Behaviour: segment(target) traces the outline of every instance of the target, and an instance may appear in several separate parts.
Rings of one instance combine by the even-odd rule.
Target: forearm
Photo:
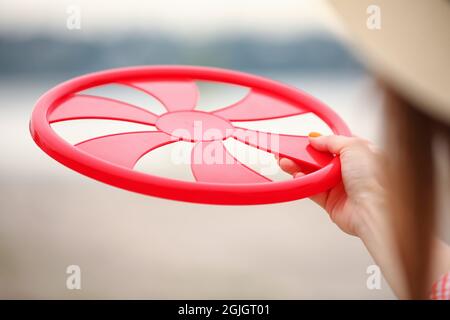
[[[362,222],[358,235],[363,242],[375,262],[380,268],[384,277],[397,297],[401,299],[406,297],[406,293],[402,269],[398,259],[392,232],[389,221],[386,216],[387,211],[382,201],[368,201],[363,207],[360,213]]]

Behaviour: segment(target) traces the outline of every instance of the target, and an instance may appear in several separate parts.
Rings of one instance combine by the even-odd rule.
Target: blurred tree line
[[[250,71],[254,70],[306,72],[361,72],[362,67],[346,47],[331,35],[314,33],[286,39],[265,38],[252,36],[223,36],[216,39],[188,41],[161,34],[157,35],[133,35],[110,38],[68,40],[63,38],[45,35],[26,38],[0,36],[0,76],[12,74],[52,74],[57,73],[76,74],[109,68],[134,65],[163,64],[184,64],[214,66]]]

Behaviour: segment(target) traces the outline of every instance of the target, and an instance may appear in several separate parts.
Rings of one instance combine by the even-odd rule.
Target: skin
[[[380,203],[383,198],[383,192],[381,176],[377,174],[377,159],[379,156],[374,146],[368,141],[355,137],[333,136],[320,136],[316,133],[311,133],[309,139],[311,144],[315,149],[340,155],[342,168],[342,177],[343,181],[335,187],[327,192],[316,195],[310,198],[327,211],[332,221],[338,225],[343,231],[351,235],[358,236],[363,233],[361,229],[364,228],[364,218],[360,212],[366,211],[367,199],[373,200]],[[279,158],[279,164],[282,169],[295,177],[303,175],[302,171],[300,166],[291,160],[286,158]],[[364,166],[360,165],[364,162]]]
[[[383,160],[380,152],[373,144],[366,140],[356,137],[347,137],[334,135],[328,136],[322,136],[317,133],[310,133],[309,139],[311,146],[320,151],[329,152],[340,156],[341,164],[342,182],[329,191],[310,197],[326,211],[331,219],[341,230],[350,235],[359,237],[377,264],[381,269],[385,278],[396,295],[401,298],[407,297],[405,290],[403,275],[395,253],[388,213],[385,202],[385,183],[380,164]],[[433,250],[435,257],[430,279],[437,280],[443,274],[450,270],[450,248],[444,243],[435,239]],[[295,177],[303,175],[301,167],[290,159],[280,157],[279,164],[282,169]]]

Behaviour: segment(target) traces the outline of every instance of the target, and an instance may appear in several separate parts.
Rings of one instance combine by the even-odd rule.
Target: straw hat
[[[363,56],[369,68],[400,94],[415,104],[426,113],[435,118],[450,124],[450,0],[331,0],[330,2],[337,12],[350,32],[350,37],[361,50]]]

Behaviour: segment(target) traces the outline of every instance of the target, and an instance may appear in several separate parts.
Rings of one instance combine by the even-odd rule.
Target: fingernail
[[[307,135],[312,138],[319,137],[321,136],[321,134],[317,132],[311,132]]]

